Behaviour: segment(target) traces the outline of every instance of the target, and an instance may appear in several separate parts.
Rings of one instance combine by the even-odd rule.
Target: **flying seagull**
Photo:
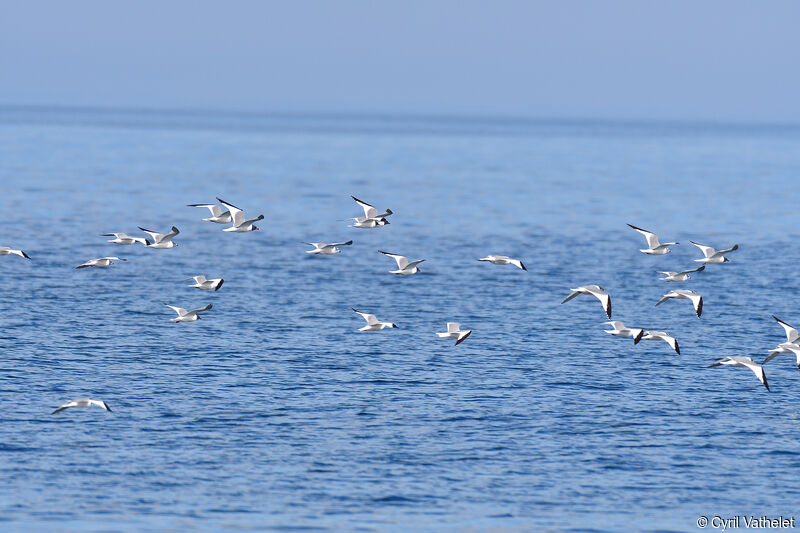
[[[8,255],[12,254],[17,255],[24,258],[31,259],[26,252],[18,249],[14,249],[7,247],[0,247],[0,255]]]
[[[378,321],[376,315],[372,314],[364,313],[360,312],[353,308],[351,308],[354,312],[362,316],[367,324],[363,327],[357,331],[376,331],[385,329],[390,328],[397,328],[396,324],[388,322],[382,322]]]
[[[138,242],[146,245],[146,239],[141,237],[135,237],[129,236],[125,233],[109,233],[107,234],[101,234],[101,236],[107,236],[115,238],[110,240],[106,242],[122,245],[130,245],[134,244]]]
[[[315,247],[315,249],[313,250],[306,251],[306,253],[313,254],[331,255],[342,252],[337,246],[352,245],[353,241],[351,240],[345,242],[328,244],[329,243],[314,243],[308,242],[304,243]]]
[[[611,318],[611,310],[612,312],[610,296],[600,285],[589,285],[587,286],[582,286],[575,289],[569,289],[573,292],[561,302],[562,304],[574,298],[580,294],[588,294],[594,296],[599,299],[606,313],[608,318]]]
[[[212,308],[212,304],[210,303],[203,307],[189,311],[183,308],[177,307],[165,303],[163,304],[167,306],[174,310],[178,314],[177,318],[169,319],[174,322],[189,322],[196,321],[202,318],[197,313],[203,312]]]
[[[457,345],[464,341],[467,337],[471,334],[472,330],[460,330],[460,323],[453,323],[447,322],[447,332],[439,333],[437,331],[436,335],[441,338],[453,338],[457,339],[454,345]]]
[[[769,392],[769,386],[762,366],[756,363],[749,357],[734,356],[732,357],[726,357],[710,365],[709,368],[724,365],[739,367],[746,367],[753,371],[756,376]]]
[[[640,328],[628,328],[624,326],[623,322],[618,320],[603,323],[613,326],[613,330],[605,330],[605,332],[615,336],[627,338],[633,338],[634,344],[638,344],[642,337],[644,332],[644,330]]]
[[[660,244],[656,234],[630,224],[627,225],[645,237],[648,245],[648,249],[640,249],[641,252],[652,255],[664,255],[670,252],[669,246],[678,244],[677,242],[673,242]]]
[[[694,269],[686,270],[678,272],[668,271],[663,271],[659,272],[665,275],[667,277],[659,278],[659,280],[670,282],[684,282],[690,278],[690,273],[699,272],[705,270],[705,265],[701,265],[701,266]]]
[[[126,259],[122,259],[117,257],[104,257],[90,260],[74,268],[79,269],[89,267],[107,267],[115,261],[126,261]]]
[[[664,332],[658,331],[645,331],[642,340],[660,340],[664,341],[680,356],[680,349],[676,339],[668,334]]]
[[[55,414],[69,408],[76,407],[85,408],[94,405],[101,407],[110,412],[112,411],[111,409],[104,401],[88,399],[75,399],[64,404],[54,410],[51,414]]]
[[[396,261],[399,270],[390,271],[390,273],[401,275],[411,275],[421,271],[416,265],[426,260],[422,259],[411,262],[404,256],[399,255],[379,250],[379,252],[392,258]]]
[[[153,241],[145,239],[145,245],[152,248],[159,249],[169,249],[179,245],[171,240],[180,232],[176,226],[172,226],[171,231],[165,234],[158,233],[154,231],[139,227],[140,230],[148,234],[152,237]]]
[[[497,265],[506,265],[511,264],[523,270],[528,270],[521,261],[517,259],[513,259],[507,256],[497,255],[489,255],[484,258],[478,259],[478,261],[485,261],[490,262]]]
[[[738,249],[738,243],[727,249],[718,251],[711,247],[699,244],[693,241],[689,242],[699,248],[704,253],[704,258],[695,260],[693,261],[709,264],[718,264],[730,261],[724,254],[734,251]]]
[[[223,210],[218,204],[188,204],[187,207],[201,207],[210,209],[211,217],[202,219],[205,221],[222,224],[231,223],[232,219],[230,210]]]
[[[353,217],[354,224],[349,227],[368,229],[383,226],[389,224],[389,223],[386,217],[392,214],[391,209],[386,209],[386,211],[378,215],[377,209],[374,206],[362,201],[352,195],[353,200],[361,206],[364,211],[364,217]]]
[[[671,291],[663,296],[655,305],[657,306],[669,299],[675,298],[680,299],[687,299],[691,300],[698,318],[701,316],[703,308],[703,299],[701,295],[691,290],[679,289]]]
[[[199,275],[184,279],[183,281],[194,280],[195,284],[189,286],[203,290],[212,290],[217,291],[223,285],[224,281],[222,278],[208,279],[203,275]]]
[[[247,232],[261,229],[255,225],[255,222],[262,220],[265,216],[261,214],[256,218],[245,220],[243,211],[239,208],[217,197],[217,200],[225,207],[229,209],[232,219],[232,226],[223,230],[226,232]]]

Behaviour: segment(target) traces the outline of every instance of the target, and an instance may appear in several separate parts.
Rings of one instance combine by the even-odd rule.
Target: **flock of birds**
[[[786,322],[772,316],[785,330],[787,340],[772,350],[760,365],[750,357],[738,356],[725,357],[709,366],[734,366],[749,368],[769,392],[769,386],[762,365],[781,354],[794,354],[800,370],[800,333]],[[218,204],[188,204],[188,207],[208,208],[210,216],[202,221],[220,224],[231,224],[223,232],[247,232],[260,230],[255,223],[263,219],[263,214],[247,220],[243,210],[217,197]],[[661,281],[680,283],[689,280],[692,274],[703,271],[708,264],[720,264],[730,261],[726,255],[738,249],[738,245],[720,250],[691,241],[703,253],[703,257],[695,260],[700,266],[678,272],[663,270]],[[133,245],[138,243],[153,249],[168,249],[179,245],[173,239],[181,232],[173,225],[169,233],[160,233],[140,227],[149,237],[130,236],[125,233],[106,233],[101,236],[114,237],[107,242],[119,245]],[[621,320],[604,322],[612,327],[607,333],[618,337],[632,338],[635,345],[642,340],[654,340],[666,342],[678,355],[680,351],[677,339],[666,332],[626,327]],[[378,228],[389,224],[387,217],[394,213],[389,209],[379,214],[375,207],[351,195],[364,212],[364,217],[353,217],[351,227],[363,229]],[[561,303],[565,303],[582,294],[594,296],[600,301],[607,317],[612,318],[611,296],[600,285],[585,285],[574,289]],[[651,255],[666,255],[677,242],[660,243],[657,234],[632,225],[627,224],[645,237],[648,246],[640,252]],[[668,292],[654,305],[658,306],[669,299],[685,299],[691,301],[697,318],[701,317],[703,309],[703,296],[691,290],[677,289]],[[407,276],[421,272],[419,266],[425,259],[411,261],[405,256],[380,250],[378,251],[396,261],[397,269],[388,271],[393,274]],[[379,320],[374,314],[351,309],[367,323],[357,331],[363,332],[397,328],[396,324]],[[177,315],[172,322],[193,322],[201,319],[200,314],[213,308],[212,303],[191,311],[165,303]],[[472,330],[461,330],[460,323],[446,322],[447,331],[436,333],[437,337],[455,339],[456,346],[471,336]],[[315,247],[307,254],[332,255],[341,253],[340,247],[351,245],[353,240],[335,243],[304,243]],[[105,401],[82,398],[69,401],[55,409],[53,415],[69,408],[98,406],[108,411],[112,410]],[[223,286],[224,278],[207,279],[203,274],[182,280],[195,282],[188,287],[217,291]],[[524,271],[528,270],[521,260],[501,255],[489,255],[477,260],[498,265],[513,265]],[[109,256],[89,260],[74,268],[107,267],[125,259]],[[0,255],[16,255],[28,259],[32,259],[24,250],[0,247]]]

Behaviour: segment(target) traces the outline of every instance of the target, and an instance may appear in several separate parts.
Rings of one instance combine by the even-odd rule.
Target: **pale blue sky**
[[[213,2],[187,1],[0,1],[0,104],[222,109],[303,112],[343,112],[547,117],[656,118],[800,122],[800,2],[780,1],[492,1],[451,0],[357,1],[251,1]]]

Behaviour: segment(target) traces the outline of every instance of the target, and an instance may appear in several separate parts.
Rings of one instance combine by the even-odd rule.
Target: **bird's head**
[[[392,323],[391,326],[393,328],[398,328],[398,326],[396,324]]]
[[[258,226],[254,225],[253,224],[252,229],[255,231],[260,230],[260,228]]]
[[[728,262],[730,261],[729,258],[725,257],[723,258],[723,262]]]

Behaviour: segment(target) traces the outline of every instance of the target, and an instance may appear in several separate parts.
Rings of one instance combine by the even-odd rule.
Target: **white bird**
[[[724,365],[739,367],[748,367],[765,387],[769,391],[769,386],[762,366],[757,364],[750,357],[735,356],[731,357],[727,357],[710,365],[709,368]]]
[[[24,258],[31,259],[26,252],[19,249],[14,249],[7,247],[0,247],[0,255],[8,255],[12,254],[17,255]]]
[[[245,220],[243,211],[239,208],[218,198],[216,199],[229,210],[232,217],[232,226],[223,230],[226,232],[247,232],[261,229],[254,224],[254,223],[264,218],[263,213],[253,219]]]
[[[701,265],[701,266],[694,269],[686,270],[678,272],[670,271],[660,271],[660,273],[665,274],[666,277],[663,278],[659,278],[659,280],[670,282],[684,282],[690,278],[690,273],[699,272],[705,270],[705,265]]]
[[[680,349],[676,339],[668,334],[664,332],[658,331],[645,331],[642,340],[660,340],[664,341],[680,356]]]
[[[212,290],[217,291],[224,284],[224,279],[220,278],[208,279],[203,275],[199,275],[184,279],[183,281],[194,280],[195,284],[189,286],[203,290]]]
[[[172,239],[180,232],[176,226],[172,226],[171,231],[165,234],[158,233],[154,231],[139,227],[140,230],[149,234],[153,240],[152,244],[149,239],[145,239],[145,245],[152,248],[159,249],[166,249],[178,246],[178,243],[173,242]]]
[[[386,209],[386,211],[378,215],[377,209],[373,206],[351,195],[351,198],[359,204],[364,209],[364,217],[353,217],[354,224],[349,227],[368,229],[383,226],[389,224],[388,220],[384,218],[392,214],[391,209]]]
[[[368,324],[357,331],[374,331],[381,330],[389,328],[399,328],[396,324],[389,322],[382,322],[378,321],[376,315],[372,314],[364,313],[360,312],[353,308],[351,308],[354,312],[362,316],[366,322]]]
[[[203,307],[189,311],[183,308],[177,307],[165,303],[163,304],[167,306],[174,310],[178,314],[177,318],[169,319],[174,322],[190,322],[195,321],[201,319],[198,313],[208,310],[212,308],[212,304],[210,303]]]
[[[611,312],[612,312],[610,296],[600,285],[589,285],[587,286],[583,286],[573,289],[569,289],[573,292],[561,302],[563,304],[581,294],[588,294],[596,297],[601,303],[608,317],[611,318]]]
[[[421,271],[416,265],[426,260],[423,259],[409,262],[407,257],[379,250],[379,252],[392,258],[396,261],[399,270],[389,271],[391,273],[399,275],[411,275]]]
[[[796,365],[800,371],[800,346],[792,342],[780,343],[775,349],[774,349],[769,353],[762,363],[762,365],[768,362],[777,356],[776,355],[793,353],[796,358]]]
[[[460,323],[453,323],[447,322],[447,332],[439,333],[437,331],[436,335],[441,338],[453,338],[457,339],[454,345],[457,345],[464,341],[467,337],[471,334],[472,330],[460,330]]]
[[[111,265],[115,261],[126,261],[126,259],[122,259],[117,257],[104,257],[90,260],[74,268],[79,269],[89,267],[107,267]]]
[[[511,264],[523,270],[528,270],[521,261],[517,259],[513,259],[507,256],[497,255],[489,255],[484,258],[478,259],[478,261],[485,261],[490,262],[497,265],[506,265]]]
[[[644,330],[640,328],[629,328],[625,327],[622,321],[614,321],[606,322],[603,324],[608,324],[612,326],[614,330],[605,330],[606,333],[616,336],[627,338],[633,338],[634,344],[638,344],[642,337],[644,332]]]
[[[54,410],[51,414],[55,414],[59,412],[69,408],[76,407],[85,408],[94,405],[101,407],[110,412],[112,411],[111,409],[104,401],[88,399],[75,399],[64,404]]]
[[[146,245],[147,243],[145,238],[128,236],[126,233],[111,233],[107,234],[101,234],[101,236],[110,236],[115,238],[106,242],[122,245],[130,245],[134,244],[138,242]]]
[[[738,243],[727,249],[718,251],[711,247],[699,244],[693,241],[689,242],[699,248],[704,253],[704,258],[695,260],[693,261],[709,264],[718,264],[730,261],[724,254],[734,251],[738,249]]]
[[[314,243],[308,242],[304,243],[315,247],[315,249],[313,250],[306,251],[306,253],[313,254],[331,255],[342,252],[337,246],[352,245],[353,241],[350,240],[345,242],[328,244],[329,243]]]
[[[655,305],[657,306],[669,299],[675,298],[680,299],[687,299],[691,300],[698,318],[701,316],[703,308],[703,299],[701,295],[691,290],[679,289],[671,291],[663,296]]]
[[[673,242],[660,244],[656,234],[630,224],[627,225],[645,237],[648,245],[648,249],[640,249],[641,252],[652,255],[664,255],[670,252],[669,246],[678,244],[677,242]]]
[[[205,221],[222,224],[231,223],[232,219],[231,212],[228,210],[223,210],[218,204],[188,204],[189,207],[200,207],[209,208],[212,217],[202,219]]]

